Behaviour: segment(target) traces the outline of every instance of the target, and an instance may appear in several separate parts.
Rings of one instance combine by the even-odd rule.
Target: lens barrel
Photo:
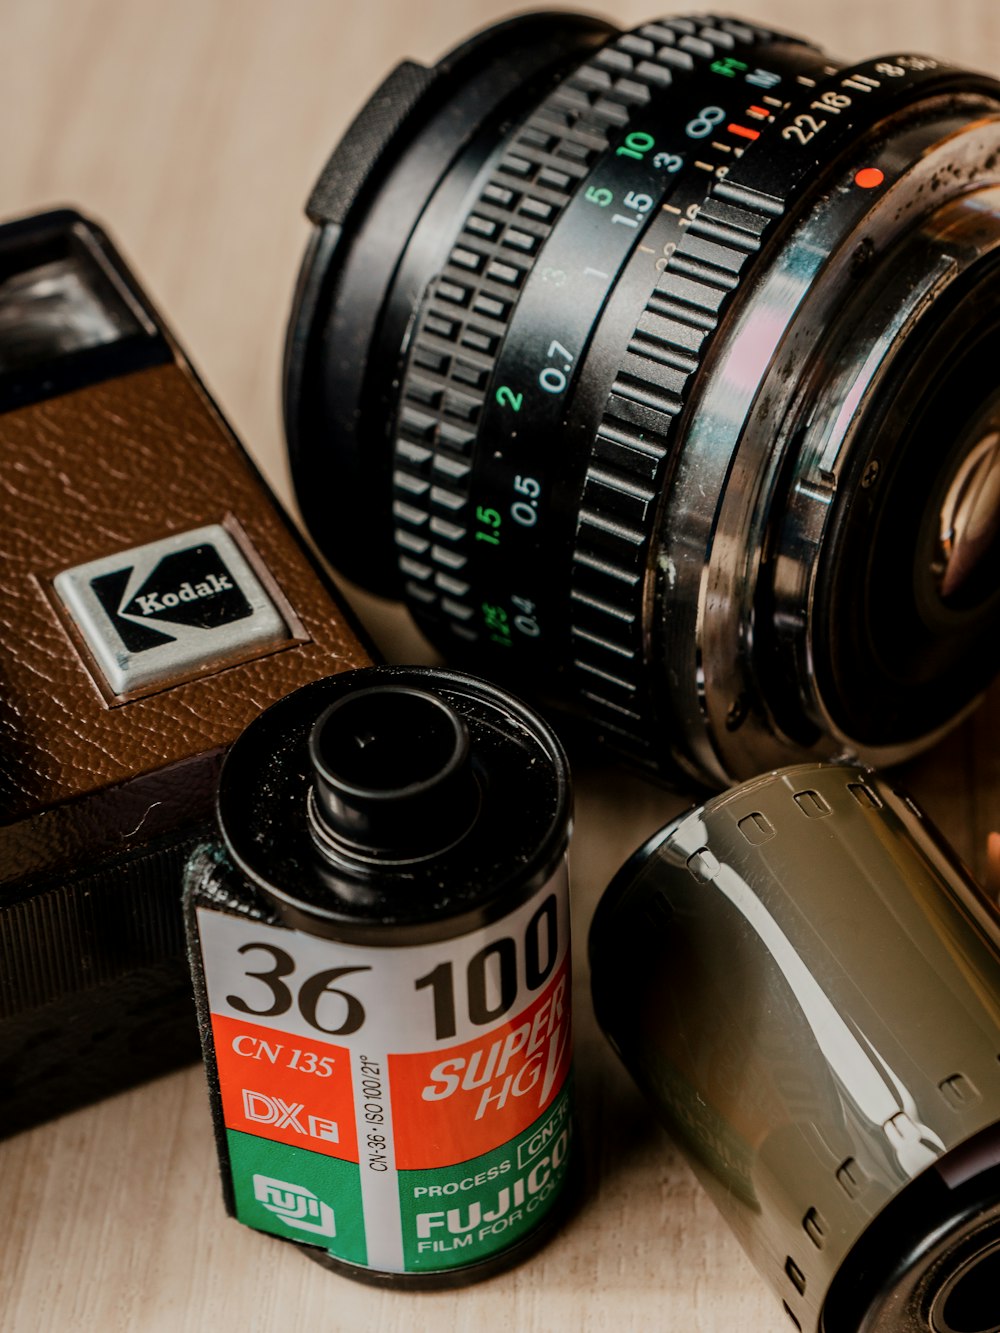
[[[448,655],[585,715],[600,738],[649,767],[715,784],[811,756],[897,761],[925,746],[966,713],[1000,665],[1000,553],[989,463],[1000,340],[1000,85],[927,56],[897,55],[844,65],[806,42],[745,23],[709,17],[664,19],[627,33],[573,14],[518,17],[478,35],[430,70],[406,63],[374,95],[328,163],[308,207],[316,226],[300,277],[286,349],[285,415],[293,475],[305,522],[334,565],[373,591],[404,598],[422,628]],[[954,524],[980,534],[958,560]]]

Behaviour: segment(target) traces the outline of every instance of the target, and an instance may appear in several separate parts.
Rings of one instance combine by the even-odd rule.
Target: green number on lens
[[[605,187],[597,187],[591,186],[586,190],[585,195],[587,200],[601,207],[606,207],[612,203],[614,197],[612,191]]]
[[[520,410],[523,399],[523,394],[515,392],[507,386],[501,386],[496,393],[496,400],[501,407],[509,407],[516,412]]]
[[[616,155],[629,157],[640,161],[648,151],[654,147],[655,141],[653,137],[647,133],[639,131],[634,131],[625,138],[624,144],[616,148]]]

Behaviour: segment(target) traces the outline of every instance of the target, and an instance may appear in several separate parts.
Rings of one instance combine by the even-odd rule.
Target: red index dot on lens
[[[854,178],[855,184],[861,188],[866,189],[877,188],[885,181],[885,173],[877,167],[866,167],[858,171]]]

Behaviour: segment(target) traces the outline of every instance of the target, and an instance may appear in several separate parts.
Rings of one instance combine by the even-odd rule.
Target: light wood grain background
[[[546,1250],[516,1271],[457,1294],[416,1296],[376,1292],[326,1273],[293,1250],[227,1220],[222,1213],[202,1075],[195,1067],[0,1144],[0,1327],[6,1330],[149,1330],[155,1333],[392,1330],[661,1330],[665,1333],[772,1333],[785,1318],[608,1052],[591,1019],[583,945],[593,904],[619,862],[683,803],[623,774],[579,773],[574,902],[577,943],[577,1062],[590,1193],[581,1211]],[[405,56],[431,61],[473,29],[508,12],[503,0],[365,0],[5,0],[0,9],[0,217],[71,202],[106,223],[164,311],[224,409],[280,494],[289,499],[278,414],[280,348],[294,277],[307,233],[301,205],[334,140],[390,66]],[[995,0],[744,0],[745,16],[809,34],[847,58],[909,47],[1000,73],[1000,7]],[[999,702],[995,694],[986,712],[917,766],[910,781],[971,861],[978,863],[987,828],[1000,822]],[[411,660],[425,651],[399,611],[363,598],[358,603],[390,659]],[[612,17],[626,27],[657,15],[632,0],[619,0]]]

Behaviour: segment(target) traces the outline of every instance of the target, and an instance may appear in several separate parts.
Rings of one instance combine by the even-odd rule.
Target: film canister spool
[[[1000,1325],[1000,935],[996,913],[914,804],[868,770],[803,764],[745,783],[668,825],[625,864],[600,903],[590,937],[593,994],[599,1021],[626,1065],[685,1150],[697,1174],[784,1307],[787,1328],[817,1333],[996,1333]]]
[[[339,674],[296,691],[261,715],[239,738],[223,766],[218,800],[219,842],[199,849],[188,864],[184,902],[227,1209],[246,1225],[307,1246],[310,1257],[350,1276],[392,1286],[448,1286],[471,1281],[517,1261],[537,1245],[558,1220],[570,1173],[571,1143],[569,909],[566,858],[571,816],[569,769],[559,742],[544,722],[507,693],[460,672],[414,667],[376,667]]]

